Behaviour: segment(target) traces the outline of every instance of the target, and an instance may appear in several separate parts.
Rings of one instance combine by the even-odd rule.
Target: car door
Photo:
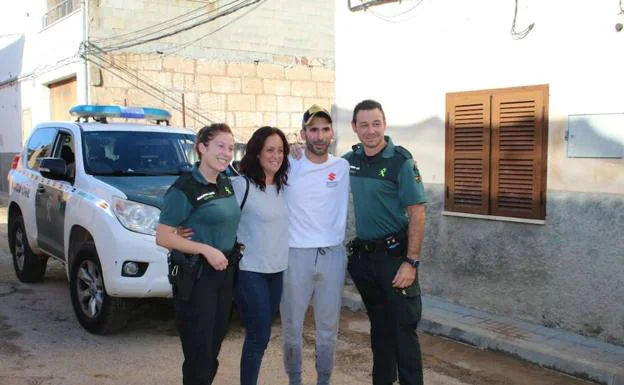
[[[64,238],[65,213],[67,201],[71,193],[73,181],[57,180],[41,177],[36,193],[36,216],[38,232],[38,245],[42,249],[61,259],[65,259],[63,246]],[[74,152],[74,142],[71,133],[63,130],[59,130],[54,142],[52,157],[64,159],[67,162],[69,170],[73,170],[75,161]]]

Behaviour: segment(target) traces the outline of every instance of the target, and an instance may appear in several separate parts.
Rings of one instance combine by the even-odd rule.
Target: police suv
[[[35,127],[21,154],[17,155],[8,176],[9,184],[8,235],[16,275],[23,283],[42,281],[49,257],[65,262],[72,303],[77,319],[86,330],[93,333],[113,332],[125,326],[133,298],[171,297],[171,288],[167,278],[167,251],[155,244],[155,232],[163,196],[167,189],[183,171],[188,171],[197,159],[194,149],[195,132],[167,125],[171,114],[161,109],[82,105],[72,108],[71,114],[77,117],[76,122],[47,122]],[[110,118],[134,118],[152,120],[155,124],[106,123]]]

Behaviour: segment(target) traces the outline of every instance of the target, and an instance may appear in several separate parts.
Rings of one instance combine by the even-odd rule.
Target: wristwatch
[[[418,268],[420,263],[420,260],[414,259],[412,259],[408,257],[404,257],[404,262],[406,262],[412,266],[414,268]]]

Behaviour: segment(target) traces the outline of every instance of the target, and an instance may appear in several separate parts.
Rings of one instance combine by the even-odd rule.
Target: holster
[[[362,250],[362,244],[359,238],[354,238],[346,244],[347,257],[349,261],[350,260],[359,258],[361,250]]]
[[[408,239],[406,230],[403,230],[396,233],[390,234],[378,239],[368,240],[363,240],[356,238],[347,243],[347,255],[351,258],[360,256],[362,252],[369,253],[378,252],[384,249],[389,257],[401,258],[406,256]]]
[[[187,301],[191,299],[195,283],[200,277],[202,268],[201,261],[203,257],[199,255],[187,254],[173,248],[169,254],[168,260],[169,270],[168,278],[172,286],[174,296],[184,301]]]
[[[237,285],[239,270],[239,263],[243,256],[244,255],[245,245],[237,241],[236,241],[232,250],[228,253],[227,257],[229,264],[234,270],[233,275],[233,283],[235,287]]]
[[[237,241],[236,241],[233,248],[232,249],[226,256],[229,262],[238,265],[243,256],[245,248],[245,245]]]

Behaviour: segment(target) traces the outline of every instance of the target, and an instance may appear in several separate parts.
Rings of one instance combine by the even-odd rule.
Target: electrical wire
[[[142,30],[157,29],[128,38],[117,43],[109,43],[109,46],[103,44],[101,48],[106,48],[110,46],[114,46],[117,44],[122,44],[138,40],[145,39],[164,31],[175,28],[198,19],[203,18],[209,15],[217,12],[225,8],[243,0],[235,0],[208,11],[204,11],[203,7],[198,8],[184,15],[188,15],[198,10],[202,11],[199,15],[193,16],[175,23],[171,25],[163,26],[179,18],[174,18],[145,28]],[[128,34],[132,34],[135,32],[131,32]],[[99,41],[97,45],[100,45]]]
[[[75,63],[81,61],[77,55],[73,55],[59,60],[55,63],[41,66],[37,67],[30,72],[22,75],[11,78],[5,81],[0,81],[0,88],[4,88],[5,86],[14,84],[18,82],[35,78],[39,76],[43,73],[49,72],[61,67]]]
[[[125,36],[125,39],[120,39],[114,36],[112,41],[109,40],[108,43],[100,43],[100,41],[93,41],[103,48],[113,47],[117,45],[144,39],[155,36],[158,34],[168,30],[174,30],[174,29],[198,19],[207,17],[209,15],[217,12],[224,8],[242,0],[234,0],[229,3],[205,12],[204,7],[197,8],[180,16],[149,26],[138,31],[130,32],[121,36]],[[202,11],[197,15],[191,15],[198,11]]]
[[[177,111],[183,113],[187,111],[192,114],[191,119],[203,125],[209,124],[216,119],[198,108],[194,108],[187,105],[182,106],[181,98],[173,97],[170,91],[141,77],[135,72],[126,66],[118,63],[110,56],[109,52],[158,40],[183,32],[231,14],[239,10],[254,5],[254,7],[207,34],[178,46],[168,51],[176,52],[230,25],[257,8],[264,0],[241,1],[235,0],[216,9],[221,10],[218,14],[208,18],[163,34],[159,36],[153,36],[154,34],[189,22],[214,13],[215,10],[198,16],[194,16],[170,26],[146,33],[132,40],[103,47],[98,46],[95,42],[88,42],[81,46],[80,56],[98,67],[127,82],[148,95],[162,101],[166,105]],[[195,13],[197,9],[165,22],[169,23],[173,20],[180,20],[185,16]],[[131,36],[130,33],[114,37]],[[150,27],[134,32],[147,31]],[[157,25],[162,26],[162,23]]]
[[[126,37],[142,32],[146,31],[155,27],[155,25],[151,25],[149,26],[138,30],[132,31],[118,35],[93,40],[95,43],[102,44],[103,42],[122,38]],[[156,25],[161,26],[167,24],[199,11],[203,11],[206,5],[201,6],[181,15],[178,16],[171,19],[166,20]]]
[[[251,0],[246,3],[233,7],[222,12],[205,20],[202,20],[170,32],[164,33],[160,35],[147,38],[147,37],[141,40],[127,42],[119,45],[106,47],[102,47],[102,51],[109,52],[129,48],[155,41],[181,33],[205,24],[233,13],[239,10],[250,6],[257,3],[262,0]]]
[[[257,4],[246,11],[240,15],[227,22],[223,25],[203,35],[198,38],[191,40],[181,44],[174,45],[171,47],[158,50],[157,52],[160,56],[148,58],[140,58],[131,62],[134,63],[142,63],[151,61],[156,60],[161,60],[164,58],[172,55],[199,41],[204,39],[225,28],[242,18],[256,9],[268,0],[260,0]]]
[[[253,11],[259,7],[262,3],[268,0],[259,0],[256,5],[246,11],[235,18],[231,20],[222,26],[210,32],[195,39],[191,40],[176,47],[172,48],[166,50],[167,54],[163,56],[167,56],[176,53],[189,46],[225,28]]]
[[[400,23],[411,19],[411,17],[401,18],[401,16],[407,15],[418,7],[425,0],[416,0],[415,4],[406,10],[400,12],[393,15],[384,15],[372,9],[365,9],[372,15],[383,21],[390,23]]]
[[[531,31],[536,23],[531,23],[527,28],[521,31],[516,31],[516,22],[518,10],[518,0],[515,0],[515,7],[513,21],[510,33],[513,39],[516,40],[524,39]]]
[[[97,52],[97,47],[93,47],[91,52],[95,52],[85,57],[88,61],[117,77],[127,82],[148,95],[160,100],[166,105],[181,113],[185,110],[195,115],[194,120],[202,125],[206,125],[218,120],[198,108],[194,108],[186,105],[182,109],[182,104],[179,98],[172,96],[172,92],[156,84],[151,83],[145,79],[132,72],[132,70],[115,62],[113,58],[109,57],[110,55],[104,52]],[[235,132],[235,140],[239,141],[240,136]]]
[[[110,60],[103,56],[96,54],[92,54],[87,59],[101,68],[129,83],[151,96],[176,109],[181,111],[181,103],[178,99],[171,96],[171,93],[158,85],[153,84],[114,62],[111,57]],[[205,119],[209,124],[213,119],[204,116],[198,111],[190,107],[187,109]]]

